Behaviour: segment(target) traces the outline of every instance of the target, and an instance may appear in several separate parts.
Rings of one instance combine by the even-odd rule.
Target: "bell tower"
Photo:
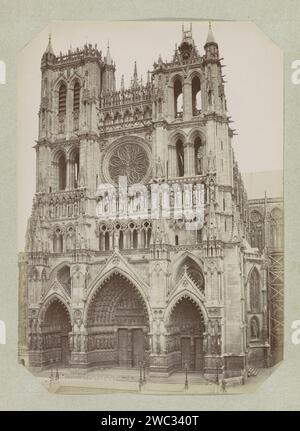
[[[49,35],[49,41],[41,61],[41,101],[39,113],[39,136],[36,147],[37,159],[37,191],[51,193],[65,190],[70,190],[85,186],[94,190],[96,173],[92,170],[87,168],[87,164],[92,145],[86,145],[86,139],[94,139],[97,135],[97,107],[102,81],[110,87],[114,86],[113,74],[114,68],[109,53],[102,61],[102,53],[97,49],[97,45],[86,44],[83,48],[74,50],[70,48],[66,54],[55,55]]]
[[[182,26],[182,39],[179,46],[175,45],[174,55],[170,62],[166,62],[159,56],[158,61],[154,63],[154,68],[152,75],[154,93],[153,102],[153,118],[155,125],[155,143],[154,148],[156,161],[159,156],[165,168],[166,176],[171,177],[181,177],[194,175],[196,171],[195,149],[192,142],[183,142],[184,139],[176,139],[169,141],[167,130],[176,130],[178,137],[185,135],[185,130],[198,121],[203,119],[203,105],[205,100],[203,94],[203,90],[205,82],[205,71],[203,67],[203,60],[199,53],[192,34],[192,23],[187,30]],[[196,145],[200,146],[200,140]]]

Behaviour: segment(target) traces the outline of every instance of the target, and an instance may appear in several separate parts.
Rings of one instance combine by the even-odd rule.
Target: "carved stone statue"
[[[197,152],[197,170],[196,174],[198,175],[202,175],[204,171],[203,160],[203,148],[204,147],[200,146]]]
[[[164,170],[162,162],[159,156],[156,163],[156,176],[159,177],[163,177],[164,175]]]

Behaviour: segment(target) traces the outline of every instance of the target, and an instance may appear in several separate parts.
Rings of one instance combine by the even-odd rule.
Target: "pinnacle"
[[[48,45],[47,46],[45,53],[55,55],[52,47],[51,40],[51,33],[49,33]]]
[[[207,37],[206,44],[213,43],[217,44],[216,43],[212,30],[211,22],[209,22],[209,26],[208,33]]]

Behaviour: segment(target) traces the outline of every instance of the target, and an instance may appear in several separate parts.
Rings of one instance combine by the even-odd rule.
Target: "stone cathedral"
[[[227,110],[222,60],[210,25],[203,51],[195,45],[191,27],[182,29],[182,37],[168,61],[158,58],[144,83],[138,78],[136,62],[130,85],[126,88],[122,77],[120,88],[116,89],[115,66],[108,46],[105,57],[96,45],[87,44],[81,49],[55,55],[50,40],[41,60],[41,95],[38,136],[36,143],[36,190],[26,236],[26,249],[19,257],[19,358],[27,367],[41,369],[55,362],[74,369],[89,369],[100,367],[138,368],[144,363],[152,376],[168,376],[175,371],[186,369],[212,379],[221,371],[224,378],[244,378],[249,367],[268,367],[282,358],[282,289],[283,206],[281,198],[249,200],[232,149],[233,130]],[[193,222],[194,229],[187,229],[191,222],[185,212],[177,209],[194,209],[196,188],[200,183],[204,188],[204,223]],[[160,210],[169,210],[169,217],[151,217],[150,210],[154,189]],[[125,189],[119,179],[125,177],[128,181]],[[192,191],[190,200],[184,195],[187,189]],[[141,186],[146,192],[141,200]]]

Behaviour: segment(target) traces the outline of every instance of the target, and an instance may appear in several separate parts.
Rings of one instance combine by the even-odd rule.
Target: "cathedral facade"
[[[158,57],[144,84],[138,79],[136,63],[130,87],[125,89],[123,78],[118,91],[115,82],[115,65],[108,47],[106,55],[90,44],[66,54],[54,55],[50,40],[41,62],[41,96],[38,139],[36,143],[36,191],[26,237],[26,251],[19,256],[19,357],[30,367],[44,368],[55,361],[73,368],[111,367],[131,368],[145,366],[153,376],[167,376],[181,368],[200,373],[210,379],[221,373],[224,378],[245,378],[249,366],[264,367],[272,364],[272,342],[277,343],[277,352],[282,350],[282,334],[277,329],[277,338],[272,337],[272,313],[282,313],[270,303],[269,282],[269,250],[282,250],[282,199],[249,201],[232,149],[233,132],[227,110],[222,65],[218,46],[210,26],[202,55],[192,38],[192,28],[182,30],[182,40],[168,63]],[[201,189],[203,202],[201,218],[197,217],[197,194]]]

